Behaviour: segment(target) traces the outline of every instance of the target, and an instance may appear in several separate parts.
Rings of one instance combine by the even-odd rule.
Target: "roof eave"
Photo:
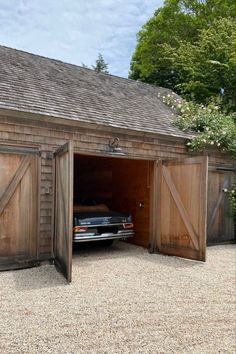
[[[173,133],[163,134],[163,132],[140,131],[140,130],[114,126],[112,125],[108,125],[92,122],[84,122],[79,120],[67,118],[63,117],[40,113],[32,111],[31,112],[27,111],[19,110],[9,107],[0,107],[0,116],[5,116],[28,119],[32,121],[37,121],[46,122],[54,124],[71,126],[84,128],[96,130],[100,130],[108,132],[115,132],[123,134],[127,134],[135,136],[155,138],[160,137],[163,139],[170,141],[178,141],[183,142],[187,139],[191,139],[193,136],[187,133],[186,136],[181,136]]]

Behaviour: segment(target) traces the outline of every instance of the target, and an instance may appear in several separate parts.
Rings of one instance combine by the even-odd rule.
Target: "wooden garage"
[[[133,243],[146,247],[150,251],[205,261],[206,255],[206,243],[235,242],[234,228],[226,195],[222,190],[230,187],[235,180],[235,163],[228,157],[213,150],[204,152],[201,156],[191,155],[186,151],[185,140],[192,137],[177,129],[172,123],[171,111],[159,98],[158,94],[165,95],[168,90],[79,67],[5,47],[0,47],[0,269],[7,269],[31,266],[39,263],[43,260],[54,260],[70,282],[72,262],[72,235],[73,201],[76,193],[82,193],[94,185],[93,193],[102,195],[112,207],[132,213],[136,229]]]

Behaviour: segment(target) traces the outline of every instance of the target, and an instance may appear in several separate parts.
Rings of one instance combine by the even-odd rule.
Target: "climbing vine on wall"
[[[173,118],[174,124],[184,131],[192,132],[194,136],[185,143],[190,151],[200,151],[209,146],[215,147],[224,153],[226,153],[236,159],[236,126],[235,122],[236,116],[232,113],[230,114],[225,112],[221,109],[220,102],[207,105],[197,104],[193,102],[184,100],[174,93],[170,93],[166,95],[159,95],[163,103],[167,104],[173,111]],[[235,220],[236,218],[236,186],[233,187],[227,191],[232,212]]]
[[[232,211],[234,219],[236,220],[236,185],[232,187],[230,191],[229,189],[229,198],[230,204]]]
[[[215,102],[208,105],[207,106],[182,99],[174,93],[171,93],[166,95],[159,95],[163,102],[173,109],[173,116],[174,124],[184,131],[188,131],[193,133],[193,138],[186,143],[189,150],[191,151],[202,150],[208,146],[213,146],[217,148],[222,152],[226,152],[230,155],[236,158],[236,134],[235,113],[230,114],[222,111],[220,104]]]

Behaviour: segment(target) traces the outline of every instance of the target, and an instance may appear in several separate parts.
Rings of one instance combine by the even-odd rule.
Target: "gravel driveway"
[[[160,255],[150,255],[142,248],[120,242],[116,242],[111,248],[105,249],[93,247],[75,250],[73,262],[73,282],[67,286],[61,275],[50,265],[24,270],[4,272],[0,273],[0,354],[16,353],[43,354],[71,353],[92,354],[101,353],[144,354],[195,353],[199,354],[212,353],[235,353],[235,317],[235,290],[236,258],[235,245],[217,246],[208,248],[207,253],[208,258],[206,264]]]

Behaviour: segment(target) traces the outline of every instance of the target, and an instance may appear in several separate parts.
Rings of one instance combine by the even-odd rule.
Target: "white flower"
[[[223,188],[222,191],[226,193],[228,192],[228,189],[227,188]]]
[[[220,146],[222,144],[218,143],[217,142],[217,146]]]
[[[209,144],[214,145],[214,141],[210,141],[212,142]]]

